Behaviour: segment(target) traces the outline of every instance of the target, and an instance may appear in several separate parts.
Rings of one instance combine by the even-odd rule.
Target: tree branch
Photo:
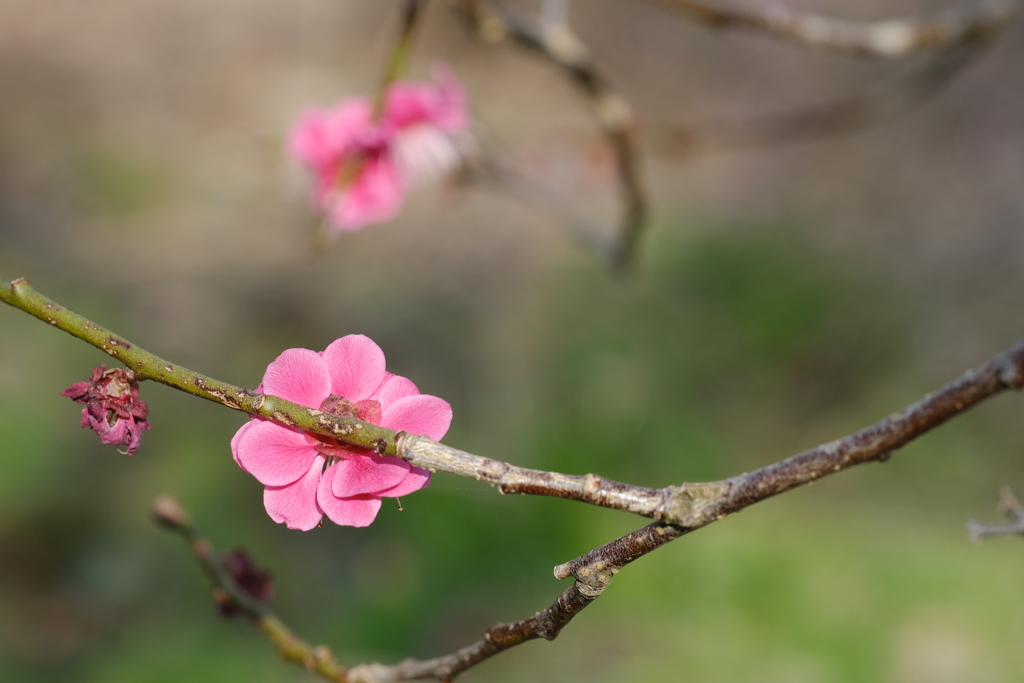
[[[1021,5],[1020,0],[979,0],[945,10],[931,17],[893,19],[874,22],[848,21],[787,9],[777,5],[748,9],[721,6],[698,0],[656,0],[716,28],[743,28],[767,33],[775,37],[813,47],[887,58],[899,58],[918,51],[942,49],[958,44],[985,40],[1000,30],[1014,17]]]
[[[637,246],[646,225],[648,215],[646,193],[639,166],[634,115],[628,102],[618,94],[595,64],[589,50],[565,21],[549,16],[550,21],[536,26],[500,3],[483,0],[464,0],[463,7],[478,35],[492,43],[507,36],[519,44],[547,58],[564,71],[589,98],[604,135],[615,156],[623,210],[616,241],[607,255],[617,269],[625,269],[633,262]]]
[[[502,493],[558,497],[624,511],[694,529],[771,496],[853,466],[875,460],[884,461],[898,448],[983,400],[1008,389],[1024,387],[1024,338],[995,358],[900,411],[860,431],[763,468],[730,479],[654,489],[613,481],[594,474],[572,475],[525,468],[458,450],[425,437],[394,431],[352,418],[345,418],[238,387],[177,367],[65,308],[33,290],[23,278],[8,285],[0,280],[0,300],[23,310],[107,352],[134,370],[139,379],[151,379],[200,397],[293,428],[330,437],[385,454],[396,455],[419,467],[469,477],[497,486]]]

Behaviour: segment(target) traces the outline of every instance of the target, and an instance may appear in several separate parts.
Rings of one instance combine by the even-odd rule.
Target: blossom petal
[[[346,232],[358,230],[369,224],[385,222],[396,216],[404,200],[405,190],[401,174],[397,165],[388,154],[382,153],[363,162],[362,170],[349,186],[331,197],[329,217],[331,223],[336,229]]]
[[[236,462],[243,470],[248,471],[241,462],[238,455],[238,445],[245,431],[257,422],[255,420],[251,420],[243,424],[232,438],[230,446],[233,457]]]
[[[282,398],[312,408],[318,408],[331,392],[331,378],[327,366],[318,353],[307,349],[287,349],[267,367],[262,384],[264,393]]]
[[[325,458],[318,455],[313,460],[305,475],[289,485],[279,487],[267,486],[264,491],[264,505],[270,517],[277,523],[284,522],[290,529],[309,530],[320,524],[323,513],[317,503],[317,491]]]
[[[333,165],[341,155],[346,154],[354,141],[371,123],[371,103],[365,96],[343,100],[333,107],[327,110],[312,108],[302,113],[288,134],[287,151],[295,159],[322,172],[323,167]]]
[[[407,478],[411,466],[404,460],[394,457],[385,457],[369,454],[346,458],[336,465],[331,491],[335,497],[345,498],[363,494],[375,494],[381,491],[393,488]]]
[[[421,394],[398,399],[383,409],[380,426],[395,430],[405,431],[414,434],[421,434],[435,440],[441,439],[448,430],[452,417],[452,410],[450,404],[439,397]]]
[[[317,501],[319,506],[328,517],[337,524],[344,526],[363,527],[367,526],[373,522],[381,506],[381,498],[371,495],[363,495],[347,498],[338,498],[332,492],[332,482],[338,465],[332,465],[324,473],[317,491]]]
[[[384,497],[396,497],[405,496],[419,490],[427,487],[430,483],[431,474],[428,470],[416,467],[411,467],[409,473],[403,481],[391,489],[379,492],[376,495]]]
[[[405,182],[410,187],[415,187],[427,182],[435,182],[458,167],[462,159],[461,153],[453,138],[438,128],[427,124],[417,124],[404,129],[393,136],[392,148],[394,158]]]
[[[341,396],[354,403],[368,398],[378,389],[386,375],[384,354],[377,344],[364,335],[347,335],[330,344],[321,356],[329,371],[331,382],[331,393]]]
[[[238,437],[235,456],[242,467],[264,485],[273,486],[283,486],[295,482],[306,473],[317,455],[313,446],[309,444],[303,434],[270,422],[255,421]]]
[[[385,379],[378,389],[371,398],[379,402],[383,409],[398,399],[406,396],[417,395],[420,393],[415,384],[407,378],[386,372]]]
[[[396,131],[416,125],[425,124],[452,132],[459,132],[469,127],[469,121],[464,90],[447,68],[440,66],[433,69],[434,83],[396,82],[388,88],[384,117],[385,124]]]

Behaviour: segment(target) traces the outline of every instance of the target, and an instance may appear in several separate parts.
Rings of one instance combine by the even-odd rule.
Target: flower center
[[[319,410],[338,416],[355,418],[374,424],[379,424],[382,412],[380,402],[373,400],[365,400],[354,403],[345,397],[331,394],[320,405]],[[366,454],[374,451],[344,443],[334,438],[313,434],[306,434],[306,441],[313,445],[320,454],[329,459],[350,457],[356,454]]]

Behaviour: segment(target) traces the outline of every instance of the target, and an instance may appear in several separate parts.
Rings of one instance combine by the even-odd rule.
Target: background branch
[[[548,59],[563,70],[589,98],[604,135],[615,156],[623,211],[614,245],[597,252],[609,258],[614,266],[620,270],[628,267],[633,262],[638,243],[646,226],[648,214],[646,192],[639,165],[634,114],[630,105],[612,86],[595,64],[589,50],[563,19],[564,12],[549,13],[548,21],[534,24],[500,3],[483,0],[465,0],[463,7],[477,34],[492,43],[506,37]],[[534,190],[526,195],[551,203]]]
[[[374,120],[379,119],[383,113],[386,100],[387,91],[391,84],[400,79],[406,70],[411,51],[414,32],[419,23],[426,5],[426,0],[404,0],[401,10],[399,29],[394,38],[381,82],[378,88],[374,104]]]
[[[697,0],[656,0],[660,3],[685,13],[692,18],[718,28],[741,28],[759,31],[790,41],[814,47],[888,58],[900,58],[917,51],[940,49],[963,43],[984,40],[1001,30],[1014,16],[1020,8],[1020,0],[977,0],[938,13],[931,17],[891,19],[874,22],[840,20],[811,13],[792,10],[773,4],[752,9],[722,6]]]
[[[672,126],[664,139],[669,149],[685,153],[758,148],[860,131],[906,113],[929,100],[944,89],[960,72],[982,54],[989,42],[970,42],[947,49],[905,72],[892,75],[854,94],[823,104],[808,106],[780,114],[768,114],[755,119],[695,123],[680,127]]]
[[[1024,509],[1009,486],[1004,486],[1000,491],[1000,498],[999,509],[1010,519],[1009,523],[1001,524],[986,524],[971,520],[967,521],[968,534],[971,540],[977,541],[990,536],[1013,535],[1024,535]]]

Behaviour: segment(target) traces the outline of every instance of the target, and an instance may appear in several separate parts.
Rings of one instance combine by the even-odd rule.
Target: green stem
[[[392,46],[381,82],[375,98],[373,114],[373,120],[379,120],[383,114],[386,102],[387,92],[390,86],[404,75],[411,52],[413,35],[419,19],[426,4],[426,0],[406,0],[402,9],[401,25]]]
[[[118,335],[69,310],[36,291],[22,278],[9,283],[0,281],[0,301],[22,310],[102,350],[134,371],[139,380],[150,379],[182,391],[285,426],[330,437],[386,455],[396,455],[397,432],[353,418],[338,416],[214,379],[175,364],[147,351]]]

